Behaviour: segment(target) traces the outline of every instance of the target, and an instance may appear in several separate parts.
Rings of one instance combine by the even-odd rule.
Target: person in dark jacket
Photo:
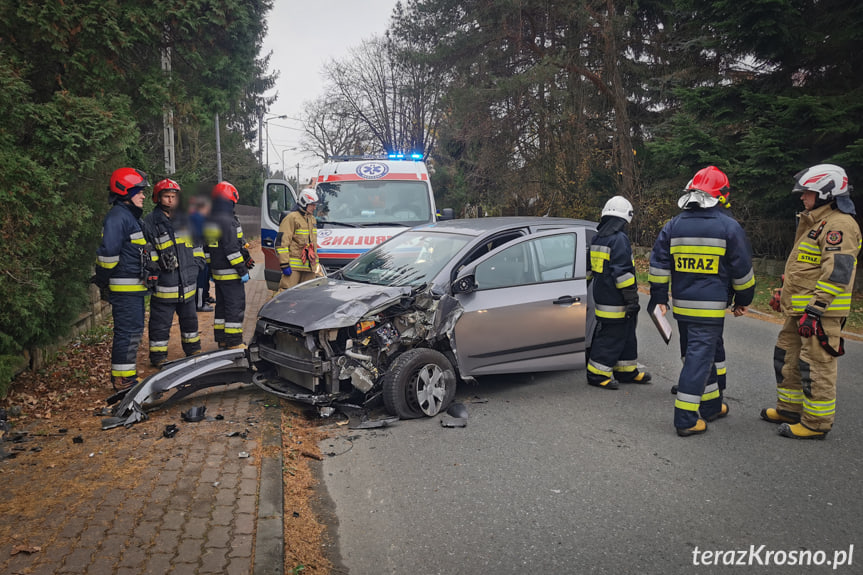
[[[203,240],[203,236],[204,226],[210,211],[210,202],[208,198],[204,197],[198,197],[193,199],[190,206],[189,221],[193,239],[194,245],[204,245]],[[212,304],[216,301],[210,296],[210,280],[209,265],[204,261],[204,267],[200,269],[197,279],[196,306],[197,311],[202,312],[213,312]]]
[[[215,286],[216,300],[214,319],[214,337],[219,347],[234,349],[243,347],[243,326],[245,306],[245,290],[244,285],[249,279],[249,272],[246,264],[247,260],[242,228],[234,212],[234,207],[239,198],[238,189],[226,181],[218,183],[213,189],[211,215],[204,230],[208,260]]]
[[[137,372],[137,350],[143,333],[145,320],[145,297],[148,292],[146,281],[148,257],[141,219],[144,198],[143,191],[149,185],[146,174],[138,170],[126,167],[114,171],[110,177],[109,197],[112,207],[104,219],[101,243],[97,251],[97,265],[94,283],[103,290],[107,290],[112,312],[114,327],[111,362],[111,383],[116,391],[126,390],[138,383]]]
[[[707,423],[728,416],[729,410],[717,381],[715,358],[722,335],[726,310],[730,302],[735,318],[744,315],[754,296],[755,282],[748,239],[737,221],[723,213],[731,192],[727,176],[714,165],[699,171],[688,184],[677,205],[684,211],[664,225],[654,245],[650,259],[649,280],[651,287],[651,298],[647,308],[650,314],[657,305],[663,315],[667,312],[670,286],[673,293],[673,313],[686,344],[683,368],[679,376],[674,413],[674,424],[678,435],[684,437],[704,433],[707,429]]]
[[[587,368],[588,384],[606,389],[618,389],[618,382],[647,384],[652,379],[649,373],[638,370],[636,329],[637,315],[640,309],[635,271],[630,241],[625,231],[633,216],[633,207],[627,199],[621,196],[615,196],[608,201],[603,208],[597,234],[593,237],[590,248],[591,270],[596,321]]]
[[[157,207],[143,219],[143,230],[147,241],[155,248],[152,257],[159,265],[158,281],[150,301],[149,342],[150,363],[157,368],[167,361],[169,340],[174,314],[178,315],[183,351],[188,356],[201,352],[201,346],[195,302],[198,272],[205,265],[203,249],[200,245],[195,245],[182,212],[178,209],[180,186],[173,180],[165,179],[155,184],[152,199]]]

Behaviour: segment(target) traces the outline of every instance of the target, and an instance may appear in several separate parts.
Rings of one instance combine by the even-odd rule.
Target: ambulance
[[[325,273],[341,268],[364,252],[411,227],[453,217],[452,210],[446,209],[443,216],[438,216],[428,172],[421,154],[391,154],[387,156],[340,156],[331,158],[320,169],[316,182],[316,189],[319,200],[315,212],[318,228],[318,256]],[[263,250],[265,255],[265,275],[270,289],[277,289],[280,273],[274,245],[282,210],[296,195],[285,182],[268,180],[265,193],[268,209],[262,209],[261,229]]]

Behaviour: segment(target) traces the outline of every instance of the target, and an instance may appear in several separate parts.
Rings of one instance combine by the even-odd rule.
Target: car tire
[[[407,351],[396,358],[384,376],[382,383],[384,404],[388,412],[402,419],[412,419],[425,416],[432,417],[445,410],[454,399],[456,390],[456,378],[452,365],[444,355],[434,349],[418,348]]]

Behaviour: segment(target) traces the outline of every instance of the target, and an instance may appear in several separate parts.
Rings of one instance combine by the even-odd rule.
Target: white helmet
[[[297,202],[300,207],[304,209],[310,204],[317,203],[318,201],[318,196],[315,190],[311,188],[301,190]]]
[[[801,193],[805,191],[816,192],[821,200],[829,200],[841,195],[847,195],[849,191],[847,175],[843,168],[832,164],[820,164],[798,172],[794,177],[795,183],[792,193]]]
[[[627,223],[631,222],[633,215],[633,206],[627,199],[622,196],[615,196],[608,200],[602,210],[601,215],[602,217],[609,216],[615,216],[624,219]]]

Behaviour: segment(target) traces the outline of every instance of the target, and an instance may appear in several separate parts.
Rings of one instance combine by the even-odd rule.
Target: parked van
[[[332,158],[321,167],[315,184],[319,199],[315,213],[318,227],[318,255],[325,272],[340,268],[374,246],[413,226],[451,218],[451,209],[442,217],[437,216],[433,192],[425,163],[418,157],[405,159],[402,154],[386,156],[342,156]],[[280,217],[270,208],[267,225],[272,233],[265,233],[264,210],[262,210],[262,239],[266,261],[266,278],[272,290],[278,285],[280,271],[274,248],[263,239],[271,236],[274,243]],[[283,195],[279,187],[268,188],[265,192],[270,205],[280,208]]]

